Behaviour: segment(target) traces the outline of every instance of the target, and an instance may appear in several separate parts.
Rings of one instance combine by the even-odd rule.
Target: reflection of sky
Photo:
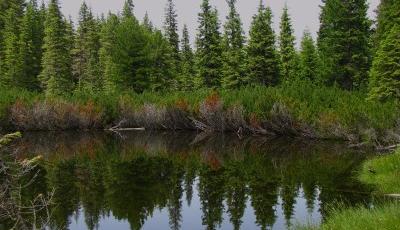
[[[201,230],[205,228],[202,224],[202,215],[201,204],[197,188],[198,188],[197,181],[194,186],[193,197],[191,206],[188,206],[184,192],[182,198],[182,213],[181,230]],[[317,191],[317,196],[314,202],[314,207],[312,212],[310,214],[307,208],[306,200],[304,197],[303,189],[300,189],[298,197],[296,199],[294,210],[294,214],[291,220],[291,225],[313,223],[320,223],[322,217],[319,212],[320,208],[320,204],[318,200],[319,195],[319,191]],[[169,229],[169,215],[167,207],[160,210],[158,208],[146,221],[142,229],[145,230],[152,230]],[[120,221],[114,218],[112,214],[108,217],[101,217],[99,225],[99,230],[130,230],[130,224],[126,221]],[[256,217],[254,211],[251,205],[251,199],[247,199],[247,206],[242,221],[241,229],[259,229],[256,223]],[[286,229],[287,224],[284,216],[281,197],[278,198],[278,203],[274,208],[276,211],[276,221],[273,228],[279,230]],[[74,230],[86,230],[87,228],[85,223],[84,210],[81,210],[78,214],[77,218],[72,217],[69,229]],[[225,207],[223,216],[223,220],[220,229],[225,230],[233,229],[233,227],[229,220],[230,220],[229,213],[226,212],[227,208],[225,203]]]

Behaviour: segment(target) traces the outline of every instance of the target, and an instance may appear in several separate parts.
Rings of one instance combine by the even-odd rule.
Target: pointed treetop
[[[126,0],[124,4],[122,15],[124,18],[133,17],[134,15],[134,7],[133,0]]]

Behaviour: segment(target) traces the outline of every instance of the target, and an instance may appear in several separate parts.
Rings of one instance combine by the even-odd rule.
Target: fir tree
[[[281,19],[280,26],[280,35],[279,39],[280,47],[281,69],[281,74],[284,80],[292,80],[296,77],[298,70],[298,59],[295,47],[295,38],[291,20],[288,11],[287,5],[285,5]]]
[[[179,57],[179,41],[178,28],[177,15],[173,1],[174,0],[167,0],[167,5],[165,9],[165,20],[164,25],[165,35],[173,51],[174,55],[173,54],[174,58],[178,63]]]
[[[20,46],[19,41],[21,17],[20,13],[22,10],[23,5],[20,4],[14,1],[11,1],[9,7],[5,13],[4,18],[3,41],[2,40],[3,46],[2,55],[3,57],[1,62],[2,66],[1,81],[3,85],[10,86],[17,86],[18,79],[22,73],[22,65],[21,60],[19,54],[19,48]]]
[[[0,83],[7,82],[4,75],[8,73],[5,73],[6,70],[5,49],[12,49],[12,44],[16,44],[12,40],[14,39],[7,38],[5,37],[10,35],[15,36],[9,32],[15,33],[11,31],[19,32],[15,30],[19,27],[20,19],[22,17],[25,4],[24,5],[25,0],[0,0]],[[11,17],[12,22],[10,22],[10,13],[15,15]],[[5,44],[6,39],[12,43]],[[8,22],[7,28],[5,28],[7,20]],[[12,9],[12,12],[9,10]],[[18,38],[18,33],[17,36]]]
[[[319,63],[317,50],[315,46],[315,43],[309,31],[305,31],[302,40],[301,44],[300,59],[300,71],[301,79],[306,79],[315,82],[319,79],[319,72],[318,65]]]
[[[148,12],[146,12],[143,20],[143,26],[149,30],[149,31],[153,31],[154,27],[152,22],[151,21],[149,17]]]
[[[350,1],[338,0],[326,0],[321,12],[321,25],[319,35],[318,45],[320,52],[323,65],[323,80],[329,84],[337,84],[343,88],[348,90],[360,88],[368,82],[367,74],[370,64],[371,55],[370,54],[370,22],[367,16],[368,5],[365,0],[354,0]]]
[[[71,92],[73,84],[70,67],[70,51],[69,49],[70,45],[68,42],[67,26],[60,11],[58,0],[51,0],[48,7],[46,21],[45,20],[44,45],[43,47],[44,51],[42,59],[42,71],[40,75],[40,79],[47,96],[56,96]]]
[[[134,7],[133,0],[126,0],[123,7],[122,16],[124,18],[135,18],[134,13]]]
[[[181,74],[179,80],[179,84],[181,89],[186,90],[192,90],[195,84],[195,74],[196,74],[194,66],[195,63],[194,58],[194,54],[192,49],[190,45],[189,31],[188,30],[187,25],[184,25],[182,34],[181,47]]]
[[[93,16],[91,11],[88,7],[84,1],[81,7],[79,15],[79,24],[75,41],[75,46],[73,50],[73,73],[75,77],[78,81],[78,90],[85,90],[94,91],[99,89],[101,85],[100,73],[98,64],[99,62],[99,55],[100,43],[99,38],[98,23]]]
[[[227,17],[227,21],[224,27],[223,48],[224,46],[223,58],[223,62],[222,75],[223,73],[222,86],[225,88],[236,88],[242,86],[246,83],[245,70],[245,65],[246,55],[244,49],[244,45],[245,41],[244,34],[242,27],[242,23],[239,15],[236,10],[235,6],[236,0],[227,0],[228,5],[230,10]]]
[[[101,78],[103,82],[103,89],[108,93],[112,93],[117,91],[120,84],[122,84],[119,79],[117,75],[115,75],[116,71],[116,64],[112,61],[113,45],[116,38],[116,30],[120,22],[118,17],[115,15],[110,13],[106,20],[105,20],[101,26],[100,35],[100,41],[101,47],[99,53],[99,59],[101,70]]]
[[[275,35],[272,26],[272,13],[270,8],[263,5],[262,1],[260,1],[258,12],[253,18],[253,20],[250,31],[250,38],[248,48],[248,58],[249,80],[252,82],[267,85],[276,85],[279,81],[279,62],[275,42]]]
[[[384,100],[396,98],[396,99],[400,99],[400,70],[399,66],[400,60],[400,24],[396,23],[391,29],[390,33],[387,33],[385,40],[381,42],[380,48],[378,50],[375,57],[370,74],[370,98],[375,99]]]
[[[27,4],[26,12],[22,20],[21,26],[20,43],[20,54],[19,52],[21,63],[21,74],[19,77],[19,81],[18,85],[24,88],[31,90],[40,90],[40,83],[38,77],[41,71],[42,49],[43,44],[44,28],[44,22],[45,18],[42,14],[44,9],[40,9],[38,8],[36,0],[32,0]]]
[[[379,48],[380,42],[385,40],[386,37],[390,32],[392,28],[395,24],[400,24],[400,2],[397,0],[381,0],[381,2],[378,8],[377,13],[377,26],[375,36],[375,40],[374,44],[375,46],[375,50]]]
[[[220,25],[218,19],[218,14],[217,10],[212,8],[208,0],[203,0],[201,6],[201,11],[198,17],[199,26],[196,41],[197,52],[196,53],[196,64],[198,72],[199,81],[201,85],[208,87],[216,87],[220,86],[221,70],[222,49],[221,48],[221,37],[219,29]]]

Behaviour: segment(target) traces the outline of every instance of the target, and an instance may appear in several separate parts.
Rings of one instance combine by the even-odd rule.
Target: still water
[[[89,229],[119,230],[128,229],[191,229],[290,229],[300,224],[320,223],[327,217],[329,208],[340,203],[352,206],[369,205],[373,202],[369,188],[354,180],[356,171],[371,154],[349,149],[344,143],[326,142],[315,142],[285,139],[269,139],[252,137],[241,139],[233,135],[219,135],[209,136],[193,133],[152,133],[142,132],[112,133],[65,133],[27,133],[15,146],[20,158],[42,155],[46,163],[40,166],[42,171],[30,189],[30,193],[44,193],[55,189],[54,205],[51,209],[53,217],[49,228],[78,230]]]

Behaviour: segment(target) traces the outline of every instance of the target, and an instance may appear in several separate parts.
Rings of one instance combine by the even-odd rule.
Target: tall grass
[[[330,213],[330,217],[320,226],[316,226],[311,224],[308,226],[300,226],[295,229],[312,230],[320,229],[323,230],[338,230],[336,229],[345,230],[375,230],[379,229],[390,230],[395,230],[399,229],[400,223],[400,203],[393,203],[372,208],[359,207],[357,208],[352,208],[344,210],[340,209],[334,210]]]
[[[365,183],[375,185],[379,192],[387,194],[400,194],[400,150],[397,150],[394,154],[381,157],[368,161],[364,164],[360,174],[360,180]]]
[[[140,94],[129,92],[106,95],[102,93],[89,94],[84,92],[75,92],[70,97],[48,100],[41,94],[11,89],[0,89],[0,119],[3,125],[8,125],[14,115],[10,113],[10,109],[17,101],[29,108],[36,103],[44,101],[50,101],[54,104],[65,104],[82,105],[77,108],[83,107],[88,104],[93,104],[101,114],[103,126],[115,124],[127,113],[136,115],[130,117],[135,119],[139,116],[143,120],[148,120],[152,117],[161,117],[170,116],[172,111],[180,111],[179,116],[193,117],[206,123],[201,112],[201,107],[210,95],[216,95],[222,106],[221,116],[230,116],[229,111],[234,111],[239,119],[244,118],[249,127],[253,122],[264,129],[274,125],[265,125],[271,121],[289,122],[294,129],[301,127],[314,130],[317,137],[332,138],[353,139],[357,141],[370,141],[380,137],[385,136],[387,142],[400,141],[395,134],[396,130],[400,108],[397,101],[391,101],[383,103],[379,102],[367,101],[365,93],[344,91],[334,87],[327,87],[315,85],[308,82],[296,82],[289,84],[284,84],[277,87],[249,86],[235,90],[219,90],[203,89],[187,92],[147,92]],[[153,127],[165,127],[164,122],[171,122],[171,119],[165,119]],[[159,113],[159,116],[150,115],[146,109],[151,104],[152,112]],[[286,119],[275,119],[283,115]],[[284,112],[289,114],[275,114]],[[223,124],[218,127],[227,127]],[[281,124],[273,127],[282,127]],[[232,122],[240,124],[244,122]],[[226,121],[227,124],[233,121]]]

